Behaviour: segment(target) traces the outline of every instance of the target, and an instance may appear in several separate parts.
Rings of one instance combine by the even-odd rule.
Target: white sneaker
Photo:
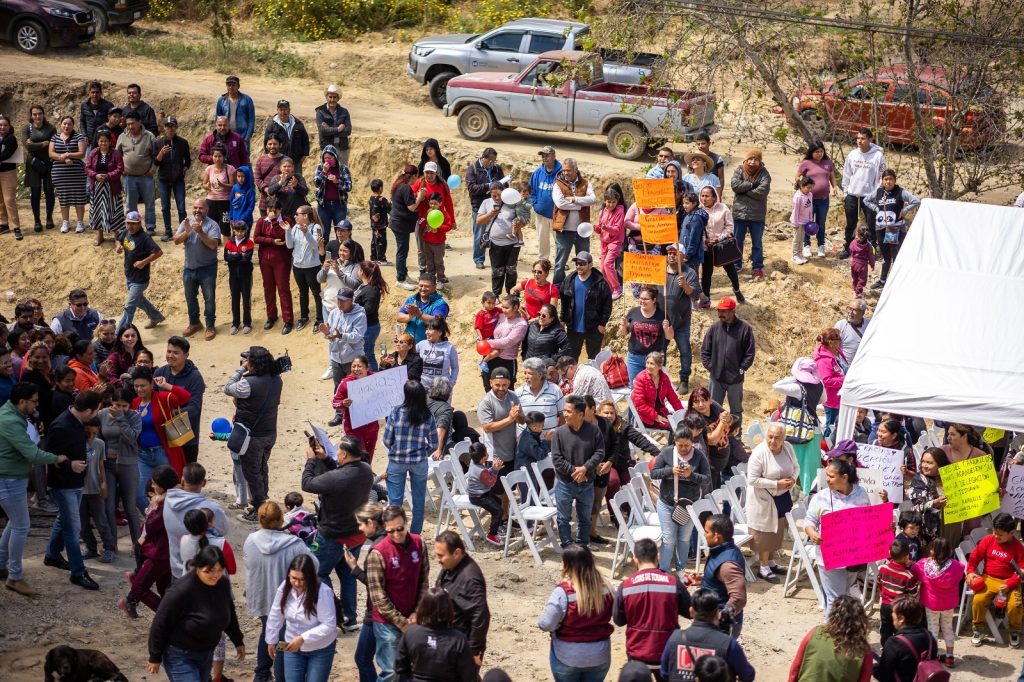
[[[63,233],[68,233],[70,230],[70,225],[68,221],[63,221],[60,228],[60,232]]]
[[[817,247],[817,256],[822,258],[826,256],[825,247],[824,245],[821,245]]]
[[[806,258],[810,258],[811,256],[811,248],[808,244],[803,247],[803,257]]]
[[[408,291],[416,291],[417,287],[409,281],[403,281],[398,283],[398,286]]]
[[[78,221],[76,225],[75,233],[79,234],[83,233],[85,230],[84,226],[82,222]]]
[[[800,256],[793,256],[792,260],[794,264],[801,265],[805,264],[808,262],[807,258]]]
[[[333,378],[333,371],[331,367],[328,367],[321,377],[321,380],[328,380]]]

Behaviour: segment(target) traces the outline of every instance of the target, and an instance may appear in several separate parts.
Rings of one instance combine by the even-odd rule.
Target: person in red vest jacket
[[[408,531],[408,523],[404,508],[397,506],[388,506],[382,514],[385,536],[370,551],[365,568],[376,645],[375,658],[380,669],[379,682],[394,682],[398,679],[394,669],[395,657],[399,640],[410,624],[410,618],[429,587],[429,568],[421,537]]]
[[[683,582],[676,576],[658,569],[658,546],[654,541],[646,538],[636,542],[633,552],[638,569],[617,588],[613,609],[613,622],[619,626],[626,626],[626,654],[632,660],[639,661],[649,666],[657,681],[662,682],[660,674],[660,662],[665,645],[673,631],[679,629],[679,615],[689,619],[691,602],[690,597]]]
[[[550,595],[538,623],[539,629],[551,633],[550,667],[555,682],[603,682],[611,665],[610,637],[615,628],[611,621],[614,597],[611,588],[598,571],[592,553],[585,545],[571,544],[563,550],[562,580]]]

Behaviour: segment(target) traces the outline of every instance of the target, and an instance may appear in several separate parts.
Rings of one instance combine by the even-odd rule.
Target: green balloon
[[[439,209],[433,209],[428,212],[426,219],[429,227],[436,229],[441,226],[444,220],[444,215]]]

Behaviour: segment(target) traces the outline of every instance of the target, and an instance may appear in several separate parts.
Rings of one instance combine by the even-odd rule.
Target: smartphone
[[[277,651],[282,652],[286,650],[287,644],[287,643],[283,641],[279,641],[276,646]]]
[[[308,442],[310,446],[314,451],[318,449],[319,444],[316,438],[307,431],[304,430],[304,434],[307,438]]]

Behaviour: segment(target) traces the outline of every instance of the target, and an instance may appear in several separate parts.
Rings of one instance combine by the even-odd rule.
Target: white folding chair
[[[544,480],[543,472],[550,470],[553,474],[555,470],[552,458],[550,455],[539,462],[532,463],[531,466],[537,484],[535,487],[539,502],[544,506],[553,508],[556,506],[553,495],[553,488],[548,488]]]
[[[974,593],[965,581],[957,617],[956,633],[959,635],[966,620],[971,622],[971,604],[973,600]],[[1004,641],[999,628],[1000,623],[994,618],[990,608],[985,612],[986,624],[994,641],[998,645],[1002,645]],[[973,542],[964,539],[955,550],[956,558],[966,565],[968,556],[974,548]],[[980,561],[978,570],[979,574],[983,571],[984,561]]]
[[[710,551],[706,538],[703,525],[700,521],[700,515],[706,512],[714,514],[721,513],[716,503],[713,490],[713,494],[687,506],[697,532],[698,544],[695,572],[700,572],[701,558],[702,551]],[[743,533],[734,525],[733,542],[738,548],[750,543],[752,537],[743,527]],[[744,560],[744,571],[747,582],[754,582],[755,578],[748,563]]]
[[[729,488],[724,485],[717,489],[713,490],[710,494],[713,500],[724,513],[726,503],[728,503],[730,511],[729,518],[733,522],[734,530],[734,540],[739,547],[750,540],[750,535],[747,524],[744,511]],[[746,539],[742,542],[738,539],[746,535]]]
[[[638,524],[631,523],[632,514],[627,516],[623,510],[623,506],[634,504],[628,489],[620,489],[612,499],[611,504],[613,513],[618,523],[618,531],[615,544],[611,569],[611,573],[614,577],[617,568],[625,563],[628,554],[632,552],[636,542],[641,539],[649,539],[659,543],[661,537],[661,530],[660,525]],[[622,552],[620,560],[620,551]]]
[[[468,454],[470,447],[472,443],[469,438],[467,438],[452,445],[449,452],[452,457],[457,460],[460,460],[462,456]]]
[[[605,361],[611,358],[613,354],[611,348],[607,347],[602,350],[591,360],[588,362],[600,370]]]
[[[747,470],[747,463],[742,462],[732,467],[734,477],[743,479],[745,482]]]
[[[673,412],[669,415],[669,422],[673,433],[683,421],[688,411],[684,408]]]
[[[742,518],[738,519],[743,523],[746,523],[744,504],[748,488],[745,476],[739,477],[732,477],[722,485],[729,490],[734,501],[734,506],[738,508]]]
[[[969,536],[971,540],[975,546],[981,542],[984,537],[990,534],[991,530],[983,527],[978,527],[971,530]]]
[[[441,494],[441,504],[435,534],[435,539],[454,520],[459,531],[467,547],[471,552],[475,549],[472,540],[474,534],[481,538],[486,535],[479,514],[480,508],[469,501],[469,496],[464,487],[460,485],[451,460],[445,459],[440,461],[434,469],[433,476]],[[472,534],[467,528],[462,517],[463,510],[469,513],[473,526]]]
[[[752,449],[765,439],[765,432],[764,428],[759,420],[754,420],[747,428],[742,437],[742,442],[748,447]]]
[[[789,564],[783,586],[783,598],[789,597],[790,590],[795,589],[801,576],[801,572],[805,572],[819,603],[819,608],[824,609],[825,603],[824,595],[816,569],[820,558],[818,547],[805,541],[802,525],[806,512],[806,506],[801,503],[785,514],[786,524],[793,541]]]
[[[506,535],[502,558],[507,557],[510,546],[512,520],[518,522],[523,541],[528,545],[537,566],[544,564],[539,552],[546,547],[551,547],[559,554],[561,549],[554,526],[557,509],[539,504],[539,496],[527,471],[519,469],[501,478],[502,485],[508,498],[510,519],[509,530]],[[516,498],[515,493],[517,486],[525,486],[527,493],[521,503]],[[534,536],[538,529],[543,529],[546,539],[540,540]]]
[[[625,487],[632,491],[631,496],[635,504],[635,508],[643,521],[650,525],[659,525],[659,519],[656,504],[651,494],[650,488],[646,479],[642,475],[631,477],[629,484]]]

